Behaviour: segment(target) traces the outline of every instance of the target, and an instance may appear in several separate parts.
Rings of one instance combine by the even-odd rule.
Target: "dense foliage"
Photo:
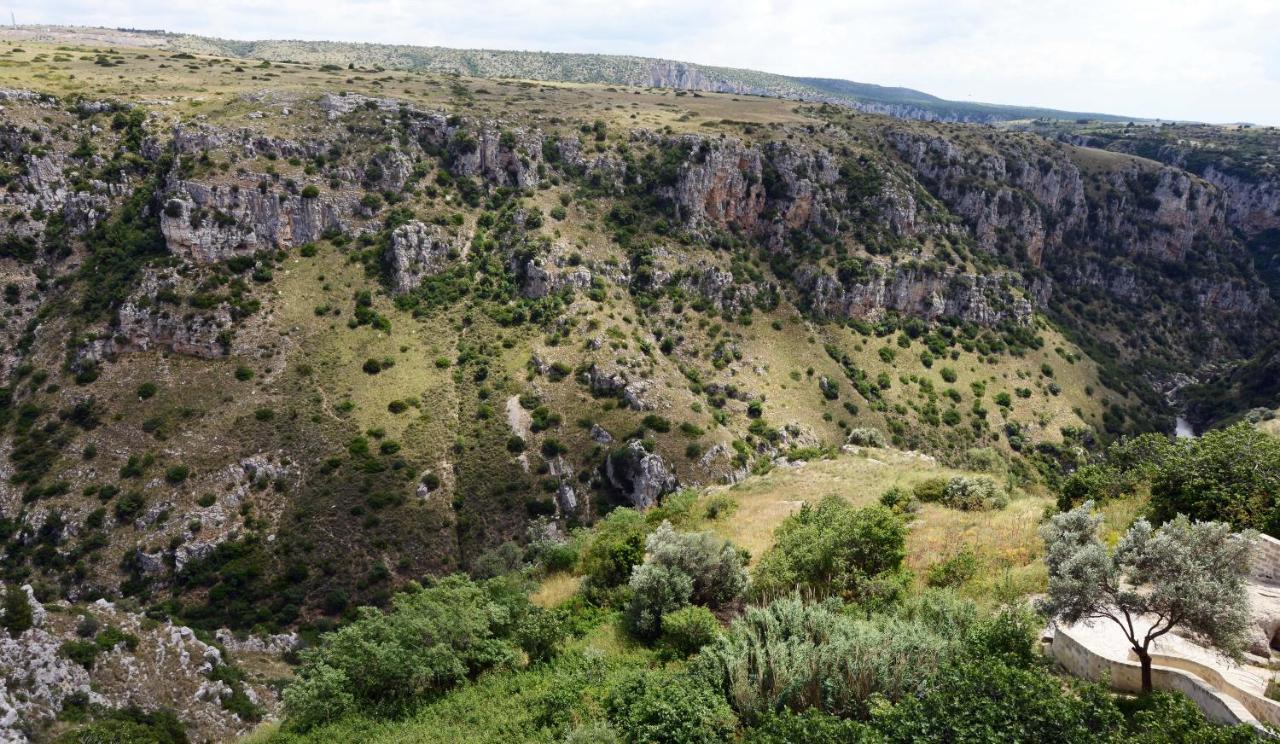
[[[515,665],[520,657],[520,638],[535,638],[538,656],[546,656],[546,632],[521,633],[528,621],[541,625],[544,620],[518,588],[501,579],[478,585],[462,576],[452,576],[430,587],[397,594],[388,613],[363,607],[354,622],[327,636],[323,645],[304,651],[297,679],[285,690],[284,701],[292,726],[303,729],[354,713],[389,715],[401,714],[410,706],[438,694],[489,668]]]
[[[1059,508],[1068,509],[1087,501],[1102,503],[1149,489],[1151,517],[1161,523],[1182,514],[1197,520],[1227,520],[1235,529],[1256,529],[1275,536],[1280,534],[1280,439],[1243,422],[1227,428],[1207,431],[1200,437],[1171,440],[1157,433],[1118,441],[1110,446],[1101,460],[1080,468],[1064,481],[1059,498]]]
[[[875,603],[892,600],[903,592],[909,577],[902,565],[905,554],[906,527],[901,517],[880,504],[858,510],[837,495],[829,495],[814,506],[804,505],[799,512],[787,518],[776,531],[776,544],[761,559],[754,575],[753,591],[762,596],[776,596],[800,589],[815,596],[834,595],[845,599]]]
[[[665,521],[646,541],[647,556],[643,564],[635,568],[629,583],[632,593],[627,609],[627,625],[632,632],[641,638],[655,638],[663,632],[663,617],[690,604],[715,609],[724,608],[740,599],[746,591],[747,577],[740,554],[731,544],[708,533],[678,533]]]

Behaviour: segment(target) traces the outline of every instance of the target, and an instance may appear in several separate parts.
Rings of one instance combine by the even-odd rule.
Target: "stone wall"
[[[1225,677],[1216,669],[1186,658],[1157,654],[1152,654],[1153,663],[1162,666],[1187,671],[1200,677],[1224,693],[1241,703],[1255,718],[1266,723],[1280,727],[1280,702],[1256,695],[1240,688]]]
[[[1269,739],[1273,736],[1241,702],[1222,693],[1203,680],[1188,672],[1164,666],[1152,665],[1152,682],[1155,689],[1180,692],[1188,696],[1208,719],[1216,723],[1228,725],[1247,723]],[[1141,666],[1135,662],[1119,661],[1107,658],[1085,647],[1061,628],[1056,628],[1048,653],[1070,673],[1078,677],[1095,681],[1109,681],[1113,689],[1128,692],[1141,692]]]
[[[1255,540],[1251,568],[1251,577],[1256,581],[1265,583],[1280,584],[1280,541],[1268,535],[1259,533]]]

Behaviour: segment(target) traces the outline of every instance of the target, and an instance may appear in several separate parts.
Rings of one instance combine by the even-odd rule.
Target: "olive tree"
[[[1113,551],[1105,547],[1097,535],[1101,517],[1094,514],[1091,500],[1071,511],[1054,516],[1040,531],[1045,543],[1049,581],[1047,597],[1040,602],[1040,609],[1054,618],[1073,623],[1086,619],[1109,619],[1121,628],[1141,662],[1143,692],[1152,691],[1150,644],[1175,628],[1238,661],[1244,647],[1250,608],[1244,582],[1248,571],[1252,535],[1232,532],[1228,524],[1217,522],[1194,522],[1181,515],[1156,530],[1145,518],[1134,523]]]

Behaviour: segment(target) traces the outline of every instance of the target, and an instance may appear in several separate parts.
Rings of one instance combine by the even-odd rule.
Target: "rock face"
[[[160,227],[171,253],[199,263],[222,261],[237,255],[251,255],[261,250],[292,247],[319,240],[326,231],[342,231],[346,226],[340,214],[352,211],[339,197],[329,196],[312,198],[249,187],[209,185],[187,180],[175,180],[167,190]]]
[[[1242,244],[1229,232],[1223,193],[1211,184],[1184,171],[1116,153],[1105,153],[1023,135],[921,130],[893,125],[886,130],[887,141],[933,195],[963,219],[978,249],[1037,279],[1027,292],[1028,298],[1062,307],[1075,300],[1100,298],[1108,303],[1102,316],[1114,325],[1123,314],[1126,322],[1164,335],[1161,352],[1197,346],[1211,349],[1211,355],[1236,356],[1247,353],[1270,338],[1262,321],[1274,304]],[[1171,320],[1151,310],[1172,307],[1178,315]]]
[[[393,290],[400,295],[418,289],[424,279],[444,271],[450,261],[461,256],[466,246],[466,240],[461,236],[453,236],[444,228],[438,225],[424,223],[414,220],[398,227],[392,233],[384,256]]]
[[[643,509],[655,505],[661,496],[677,489],[678,482],[670,465],[659,455],[648,451],[640,442],[632,441],[624,448],[612,454],[606,461],[606,475],[610,483],[625,496],[633,507]]]
[[[1032,317],[1033,305],[1027,298],[1014,293],[1001,276],[930,272],[922,268],[909,268],[898,266],[889,271],[877,271],[875,276],[864,281],[841,283],[836,277],[815,268],[806,267],[797,275],[797,284],[806,294],[810,308],[821,316],[876,318],[889,309],[930,319],[954,317],[986,326],[993,326],[1005,321],[1025,324]]]
[[[784,144],[772,143],[763,147],[749,146],[736,139],[714,140],[690,135],[665,144],[689,153],[679,169],[672,196],[678,208],[678,217],[695,229],[707,226],[722,228],[730,227],[765,236],[777,249],[786,231],[833,223],[835,219],[830,210],[827,191],[840,175],[834,157],[822,147],[803,150]]]
[[[589,269],[579,266],[562,266],[544,257],[539,256],[531,259],[523,265],[522,274],[521,293],[525,298],[536,299],[561,292],[567,289],[584,290],[592,286],[593,274]]]

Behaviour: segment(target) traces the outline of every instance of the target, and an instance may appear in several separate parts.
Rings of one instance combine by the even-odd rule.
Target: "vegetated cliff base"
[[[1176,168],[1019,134],[894,120],[771,101],[325,69],[138,51],[97,55],[37,47],[4,53],[10,61],[0,137],[2,253],[5,482],[0,487],[5,582],[31,583],[42,600],[113,601],[203,629],[324,629],[357,604],[381,604],[403,581],[464,568],[483,576],[512,566],[529,534],[588,522],[616,504],[651,506],[681,484],[728,482],[840,446],[854,429],[955,462],[1004,457],[1020,482],[1052,481],[1101,438],[1165,423],[1154,385],[1198,368],[1206,353],[1241,358],[1275,336],[1273,303],[1230,225],[1220,189]],[[121,86],[111,99],[70,93],[79,85]],[[137,82],[116,83],[120,66]]]

